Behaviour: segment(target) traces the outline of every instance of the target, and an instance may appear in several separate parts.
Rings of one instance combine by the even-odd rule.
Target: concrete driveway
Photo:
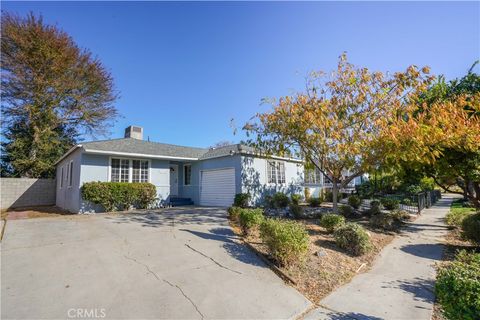
[[[13,318],[56,318],[118,318],[139,319],[151,318],[186,319],[280,319],[295,318],[311,306],[310,302],[294,289],[285,284],[249,250],[237,243],[234,235],[228,226],[225,210],[201,208],[169,209],[158,213],[115,215],[77,216],[7,221],[1,252],[1,315],[2,319]]]

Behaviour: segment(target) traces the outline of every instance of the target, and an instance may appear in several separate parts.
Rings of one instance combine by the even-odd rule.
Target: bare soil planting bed
[[[369,228],[365,220],[355,221],[363,225],[369,233],[373,248],[369,253],[362,256],[353,256],[336,246],[335,241],[332,234],[330,234],[323,228],[318,225],[319,219],[310,219],[306,220],[297,220],[301,223],[303,223],[310,236],[310,245],[308,254],[306,260],[303,264],[288,268],[284,267],[278,268],[296,283],[292,285],[313,302],[318,303],[321,299],[340,286],[350,281],[355,275],[369,270],[375,258],[382,249],[384,247],[393,240],[395,233],[387,233]],[[254,231],[247,237],[243,239],[270,260],[266,246],[262,244],[258,231]],[[235,232],[240,233],[240,229],[234,227]]]

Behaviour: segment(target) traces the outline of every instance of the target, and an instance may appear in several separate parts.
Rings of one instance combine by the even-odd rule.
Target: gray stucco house
[[[231,206],[235,193],[248,192],[252,195],[252,204],[259,204],[265,195],[280,191],[290,194],[295,193],[304,195],[304,188],[309,187],[312,195],[318,195],[321,189],[328,186],[323,183],[323,178],[318,171],[308,174],[305,183],[303,162],[299,159],[276,157],[263,157],[255,153],[252,148],[238,144],[217,148],[197,148],[152,142],[143,140],[143,127],[130,126],[125,131],[125,137],[120,139],[86,142],[76,145],[56,162],[56,178],[57,182],[56,205],[72,212],[91,212],[97,209],[82,199],[80,189],[84,183],[94,181],[139,182],[150,182],[156,186],[158,198],[166,203],[179,204],[191,204],[203,206]]]

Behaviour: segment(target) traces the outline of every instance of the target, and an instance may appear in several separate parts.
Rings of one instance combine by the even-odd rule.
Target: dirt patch
[[[318,225],[318,219],[299,220],[299,222],[303,223],[310,236],[310,246],[306,261],[303,265],[286,268],[278,268],[295,281],[294,287],[313,302],[318,303],[321,299],[340,286],[348,282],[356,275],[369,270],[375,258],[381,250],[385,246],[392,241],[394,237],[394,233],[384,233],[368,228],[366,221],[360,220],[355,221],[364,226],[370,235],[374,250],[360,257],[352,256],[336,246],[333,236],[324,229]],[[257,250],[268,257],[267,248],[262,243],[257,230],[244,239]],[[240,233],[238,227],[233,226],[235,232]]]
[[[38,206],[36,207],[26,207],[20,208],[10,209],[6,211],[2,212],[2,219],[11,220],[22,219],[39,218],[52,217],[56,217],[70,215],[75,215],[58,207],[54,206]]]

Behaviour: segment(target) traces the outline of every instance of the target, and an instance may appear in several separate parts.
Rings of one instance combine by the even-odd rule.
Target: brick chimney
[[[143,140],[143,129],[142,127],[134,126],[130,126],[126,128],[125,131],[124,137],[127,138],[132,138],[136,139]]]

